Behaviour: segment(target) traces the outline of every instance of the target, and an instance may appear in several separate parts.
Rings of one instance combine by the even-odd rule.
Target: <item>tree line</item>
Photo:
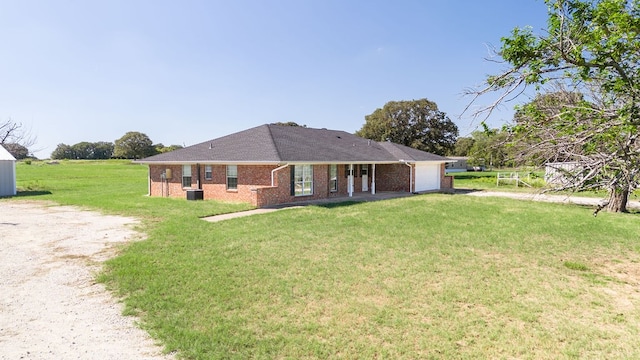
[[[58,145],[51,155],[51,159],[75,159],[92,160],[118,158],[119,159],[138,159],[182,148],[180,145],[174,145],[166,146],[161,143],[153,144],[150,138],[144,133],[132,131],[127,133],[113,143],[101,141],[99,142],[81,142],[73,145],[69,145],[62,143]]]

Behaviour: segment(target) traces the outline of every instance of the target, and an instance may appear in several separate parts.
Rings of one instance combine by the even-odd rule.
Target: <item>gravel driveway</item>
[[[514,199],[547,202],[583,205],[596,207],[605,201],[601,198],[595,198],[575,196],[538,193],[525,193],[503,192],[491,190],[477,191],[469,191],[461,190],[468,195],[482,197],[506,197]],[[640,202],[635,200],[629,200],[627,204],[627,209],[640,209]]]
[[[94,283],[94,276],[103,261],[115,255],[114,246],[141,237],[131,227],[135,219],[104,215],[67,206],[53,206],[37,202],[0,201],[0,359],[174,359],[168,355],[162,355],[161,348],[155,345],[146,332],[136,327],[134,318],[121,316],[122,307],[101,284]]]

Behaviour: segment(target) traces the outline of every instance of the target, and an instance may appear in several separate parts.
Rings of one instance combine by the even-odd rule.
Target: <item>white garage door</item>
[[[432,190],[440,190],[440,164],[416,164],[415,171],[415,191],[418,192]]]

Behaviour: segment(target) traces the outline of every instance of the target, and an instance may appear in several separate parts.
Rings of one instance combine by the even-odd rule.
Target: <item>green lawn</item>
[[[244,209],[244,205],[143,197],[146,192],[146,167],[118,162],[84,163],[71,162],[53,166],[40,164],[18,165],[18,185],[31,190],[18,197],[79,205],[141,218],[148,239],[128,245],[118,257],[109,261],[100,279],[125,298],[127,313],[139,315],[145,328],[170,350],[187,359],[251,358],[266,359],[360,359],[594,358],[640,358],[640,224],[638,215],[602,213],[595,219],[589,209],[576,206],[518,201],[507,199],[434,194],[378,202],[307,207],[213,223],[198,220],[198,216]]]

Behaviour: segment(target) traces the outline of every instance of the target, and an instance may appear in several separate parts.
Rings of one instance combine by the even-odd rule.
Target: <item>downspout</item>
[[[413,187],[413,169],[412,165],[411,165],[406,161],[401,159],[400,161],[406,165],[410,167],[410,188],[409,192],[412,193]]]
[[[197,182],[197,189],[200,190],[201,190],[201,173],[200,164],[196,164],[197,172],[196,170]]]
[[[289,166],[288,162],[287,164],[281,166],[276,168],[271,171],[271,187],[274,187],[275,185],[275,172],[285,168]]]

